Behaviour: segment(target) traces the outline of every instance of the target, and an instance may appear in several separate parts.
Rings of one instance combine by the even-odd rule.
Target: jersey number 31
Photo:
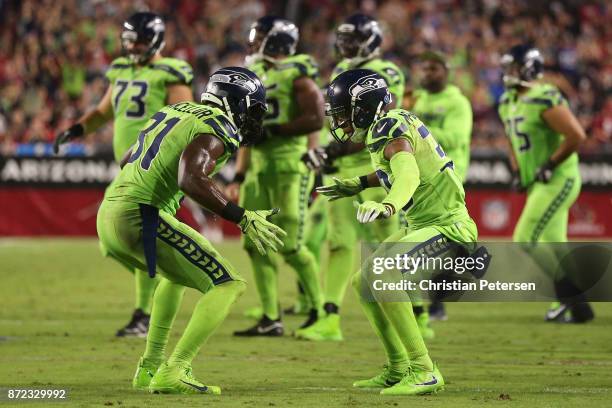
[[[138,138],[138,147],[129,158],[128,163],[131,163],[137,160],[141,155],[144,149],[145,137],[152,131],[162,123],[164,123],[164,127],[157,134],[146,151],[140,165],[145,170],[149,170],[150,167],[153,160],[158,154],[162,140],[169,132],[181,119],[177,117],[170,118],[164,122],[165,117],[166,119],[167,114],[163,112],[158,112],[153,115],[151,119],[154,122],[149,126],[141,131]]]

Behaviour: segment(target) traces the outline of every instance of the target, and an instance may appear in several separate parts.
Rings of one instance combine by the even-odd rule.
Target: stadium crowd
[[[498,150],[506,147],[503,130],[495,109],[497,99],[503,91],[499,66],[500,53],[519,40],[531,40],[544,52],[548,79],[561,88],[589,135],[584,152],[612,151],[612,31],[612,6],[606,0],[578,1],[530,2],[526,0],[406,0],[356,1],[306,0],[299,2],[285,2],[246,0],[156,0],[146,1],[108,0],[25,0],[20,2],[0,0],[0,154],[18,153],[20,146],[51,142],[56,132],[69,126],[79,115],[97,102],[107,87],[104,73],[110,62],[122,52],[119,37],[122,20],[136,9],[148,8],[164,15],[167,25],[165,55],[185,59],[191,63],[195,70],[194,93],[198,93],[211,70],[224,65],[241,65],[245,54],[244,45],[250,24],[265,13],[293,15],[301,30],[301,51],[313,54],[321,66],[321,78],[327,78],[334,64],[334,29],[344,17],[358,10],[376,16],[385,28],[384,54],[404,69],[410,85],[408,92],[418,85],[417,55],[429,48],[444,51],[453,72],[453,79],[471,99],[475,117],[472,147],[482,150]],[[111,125],[85,140],[85,151],[110,150]]]

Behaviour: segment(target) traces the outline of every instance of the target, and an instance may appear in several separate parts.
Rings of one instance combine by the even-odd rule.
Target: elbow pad
[[[408,152],[402,151],[393,155],[390,161],[390,165],[394,180],[393,184],[383,203],[393,207],[394,213],[403,208],[409,201],[420,183],[420,172],[415,158],[413,154]]]

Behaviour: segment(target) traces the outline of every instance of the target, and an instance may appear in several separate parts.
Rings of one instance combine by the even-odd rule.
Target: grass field
[[[223,407],[341,407],[345,406],[476,407],[612,407],[612,304],[595,304],[596,322],[583,326],[550,325],[542,322],[545,304],[449,304],[447,308],[451,319],[434,325],[437,336],[430,344],[431,355],[438,361],[447,382],[447,390],[434,396],[401,398],[383,397],[374,392],[360,392],[351,388],[352,381],[376,374],[384,360],[382,350],[357,304],[355,295],[350,292],[343,308],[345,343],[314,343],[297,341],[289,336],[279,339],[236,339],[230,333],[252,323],[241,315],[244,309],[257,303],[253,284],[194,362],[194,372],[197,377],[222,386],[223,394],[217,397],[152,395],[131,390],[131,377],[144,346],[143,339],[116,339],[113,332],[129,318],[133,305],[133,279],[117,264],[100,256],[96,239],[78,240],[0,240],[0,388],[68,388],[68,403],[75,406],[167,407],[213,405]],[[218,247],[251,282],[247,258],[237,243],[231,242]],[[171,339],[171,347],[185,325],[197,297],[195,291],[189,291]],[[293,293],[293,272],[283,268],[282,300],[288,305]],[[288,317],[285,322],[289,329],[295,329],[302,319]],[[8,405],[5,395],[0,396],[0,405]]]

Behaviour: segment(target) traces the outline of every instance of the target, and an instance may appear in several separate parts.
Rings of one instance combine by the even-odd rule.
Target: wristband
[[[362,189],[366,189],[369,188],[368,181],[368,177],[367,175],[363,175],[359,177],[359,179]]]
[[[234,223],[239,224],[242,219],[245,213],[245,209],[241,207],[230,201],[228,201],[226,205],[222,210],[220,214],[223,218]]]
[[[232,183],[240,183],[244,182],[245,178],[245,175],[242,173],[236,173],[233,178]]]

